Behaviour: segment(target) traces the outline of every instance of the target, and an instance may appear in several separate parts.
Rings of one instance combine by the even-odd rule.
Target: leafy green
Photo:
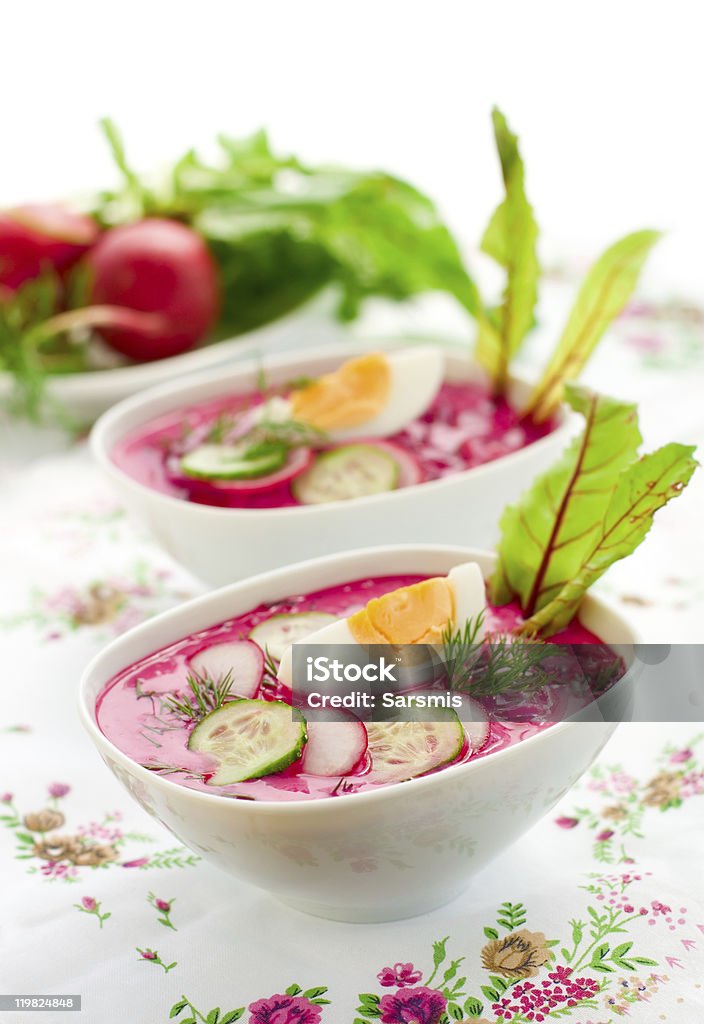
[[[100,123],[121,178],[117,187],[97,195],[91,213],[104,228],[150,216],[173,218],[190,225],[204,237],[216,261],[222,300],[220,318],[208,343],[250,331],[288,314],[331,285],[338,295],[337,316],[344,321],[355,319],[366,299],[376,296],[402,301],[431,289],[451,294],[471,315],[479,309],[478,294],[454,239],[430,199],[407,182],[381,171],[361,172],[325,166],[305,166],[296,156],[275,154],[264,130],[242,139],[219,135],[217,157],[207,162],[191,148],[157,179],[141,177],[129,161],[119,130],[110,119]],[[78,273],[53,296],[44,313],[34,295],[47,296],[46,283],[0,302],[0,368],[8,371],[15,381],[14,410],[40,418],[46,374],[89,370],[90,333],[70,331],[59,341],[33,333],[43,317],[86,305],[90,296]]]
[[[492,581],[492,599],[501,604],[516,600],[528,616],[545,605],[578,570],[596,538],[610,497],[613,480],[618,471],[634,459],[641,441],[635,406],[568,384],[566,395],[568,403],[585,418],[585,429],[570,445],[555,465],[535,481],[531,489],[517,505],[508,507],[502,516],[498,566]]]
[[[631,554],[649,532],[655,512],[683,490],[698,464],[693,457],[695,447],[671,443],[642,458],[622,471],[617,480],[597,540],[572,579],[568,580],[554,598],[525,622],[524,632],[551,634],[567,625],[576,612],[587,589],[615,562]]]
[[[464,266],[457,245],[429,199],[410,184],[383,172],[356,172],[327,166],[309,167],[293,156],[276,156],[264,131],[240,140],[219,136],[219,158],[207,164],[192,149],[178,159],[159,188],[147,188],[127,163],[122,142],[112,122],[102,122],[124,182],[123,188],[102,195],[94,213],[102,222],[110,224],[154,214],[186,220],[209,242],[219,267],[224,305],[218,333],[231,335],[254,328],[292,310],[326,285],[339,286],[338,316],[345,321],[358,315],[362,301],[372,295],[402,300],[428,290],[442,290],[452,295],[472,314],[477,308],[476,289]]]
[[[516,599],[527,618],[521,632],[548,636],[570,623],[586,591],[612,563],[630,554],[647,535],[655,512],[684,489],[696,466],[692,448],[673,443],[638,459],[637,450],[641,439],[634,406],[570,385],[566,390],[568,403],[585,417],[585,428],[552,469],[538,478],[516,505],[508,508],[502,517],[497,569],[490,583],[491,599],[500,605]]]
[[[501,304],[497,309],[481,311],[478,316],[477,359],[489,373],[498,391],[505,390],[510,362],[533,324],[540,270],[537,255],[538,227],[525,191],[524,168],[518,146],[517,136],[511,132],[503,114],[495,107],[492,114],[496,144],[501,166],[506,196],[495,211],[482,239],[481,249],[506,270],[506,283]]]
[[[562,335],[540,381],[529,398],[525,413],[541,423],[554,412],[562,399],[564,382],[577,377],[611,322],[621,313],[632,293],[649,252],[660,236],[659,231],[643,230],[626,236],[609,247],[593,265],[584,280]]]
[[[35,328],[55,315],[62,300],[62,283],[54,274],[45,273],[38,278],[28,281],[5,300],[0,301],[0,368],[10,374],[13,386],[8,403],[11,413],[26,414],[37,420],[44,398],[44,379],[48,367],[53,372],[69,372],[80,366],[81,358],[75,347],[67,344],[65,340],[49,345]]]

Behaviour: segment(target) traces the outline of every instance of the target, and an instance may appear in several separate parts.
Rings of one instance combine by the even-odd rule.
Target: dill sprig
[[[196,673],[187,676],[187,683],[191,694],[180,697],[173,695],[166,696],[166,705],[170,711],[185,722],[197,724],[207,715],[222,706],[231,694],[231,689],[234,681],[231,670],[227,674],[215,680],[206,675],[202,676]]]
[[[319,448],[328,443],[328,434],[308,424],[293,420],[284,420],[280,421],[264,419],[252,426],[245,434],[236,435],[241,416],[250,413],[248,408],[237,414],[226,412],[220,414],[212,423],[205,438],[208,443],[221,444],[230,443],[245,452],[261,443],[274,443],[284,445],[290,449],[301,447]]]
[[[210,443],[217,444],[225,442],[228,436],[235,429],[237,422],[237,418],[234,414],[223,412],[213,422],[210,427],[206,436],[206,441]]]
[[[276,692],[279,686],[278,673],[278,663],[269,650],[268,646],[264,646],[264,670],[261,684],[262,690],[271,694]]]
[[[481,641],[477,641],[484,619],[484,613],[482,610],[477,616],[466,621],[462,629],[454,632],[449,623],[442,635],[442,655],[449,688],[454,689],[461,689],[463,682],[475,663],[481,651],[482,646]]]
[[[57,274],[46,271],[39,277],[27,282],[11,294],[6,294],[0,285],[0,369],[10,374],[13,380],[13,390],[7,403],[12,413],[26,416],[37,423],[40,419],[43,405],[48,404],[55,415],[62,412],[45,392],[46,374],[68,372],[84,369],[84,347],[65,337],[54,338],[42,330],[43,324],[48,323],[61,306],[64,288]],[[60,418],[68,428],[74,425],[66,411]]]
[[[265,645],[264,650],[264,675],[270,678],[274,681],[278,681],[278,665],[270,651],[268,645]]]
[[[273,441],[283,443],[289,448],[302,447],[321,447],[328,443],[328,435],[323,431],[306,423],[294,420],[279,421],[267,420],[261,420],[246,436],[244,440],[252,439],[252,443],[269,442]]]
[[[448,627],[442,636],[443,658],[449,688],[463,691],[476,698],[494,697],[509,692],[532,693],[549,683],[551,677],[544,664],[547,658],[560,652],[560,648],[540,641],[517,640],[512,637],[496,636],[480,641],[478,637],[483,618],[482,612],[476,618],[468,621],[462,629],[454,632]]]

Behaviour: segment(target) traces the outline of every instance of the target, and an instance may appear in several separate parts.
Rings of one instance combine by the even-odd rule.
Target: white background
[[[26,1],[5,6],[0,81],[3,144],[0,171],[0,204],[60,195],[110,182],[113,172],[94,122],[109,113],[125,132],[134,163],[148,168],[194,144],[207,144],[215,132],[246,133],[264,123],[278,144],[308,158],[384,167],[409,177],[436,197],[453,227],[468,245],[475,244],[500,190],[488,115],[494,101],[502,106],[522,138],[530,191],[543,229],[544,251],[591,255],[622,232],[653,225],[669,231],[650,264],[650,280],[695,295],[704,291],[704,179],[702,34],[704,7],[699,0],[590,0],[497,0],[419,3],[395,0],[280,0],[115,3]]]

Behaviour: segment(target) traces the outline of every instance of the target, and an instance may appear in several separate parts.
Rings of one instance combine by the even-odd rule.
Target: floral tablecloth
[[[76,683],[84,664],[111,636],[203,589],[128,521],[82,445],[28,460],[33,438],[4,445],[0,462],[4,528],[0,536],[0,640],[4,678],[0,684],[0,994],[80,994],[85,1024],[125,1021],[133,1024],[250,1022],[254,1024],[437,1024],[442,1020],[533,1022],[563,1020],[576,1024],[704,1021],[704,888],[701,855],[704,820],[704,728],[693,724],[622,724],[594,768],[548,817],[483,871],[460,900],[425,917],[383,925],[348,925],[305,917],[209,867],[142,812],[105,769],[76,719]],[[605,390],[641,398],[646,442],[704,439],[704,314],[686,304],[669,301],[635,306],[621,319],[587,377]],[[704,483],[696,479],[688,493],[661,514],[657,530],[630,562],[615,568],[602,588],[624,605],[653,642],[698,642],[701,636],[704,554],[699,540]],[[39,1021],[66,1021],[65,1011],[36,1011]],[[373,858],[360,852],[358,871],[374,870]],[[11,1009],[0,1021],[34,1019]],[[559,308],[562,285],[557,281],[551,310]],[[524,357],[530,362],[540,350],[540,337]]]

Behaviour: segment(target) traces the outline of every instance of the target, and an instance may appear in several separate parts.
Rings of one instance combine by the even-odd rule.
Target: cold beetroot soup
[[[196,503],[239,508],[277,508],[323,503],[376,494],[455,475],[529,446],[555,428],[552,419],[539,424],[521,416],[505,398],[493,396],[488,386],[480,382],[432,381],[431,369],[411,367],[419,380],[409,379],[413,399],[400,383],[412,377],[397,354],[387,359],[399,380],[396,394],[391,387],[384,406],[356,402],[352,412],[345,413],[345,397],[350,406],[349,394],[338,400],[337,390],[323,412],[295,402],[295,395],[324,384],[326,376],[306,385],[294,382],[287,387],[228,395],[178,409],[155,418],[125,436],[112,449],[113,462],[130,477],[159,492]],[[367,390],[372,386],[366,379],[354,383]]]
[[[538,694],[507,709],[497,697],[472,702],[480,708],[471,728],[463,728],[451,711],[454,725],[431,726],[422,736],[422,748],[415,748],[400,767],[381,726],[356,722],[308,722],[290,707],[291,693],[277,677],[278,662],[290,642],[355,613],[374,599],[423,582],[429,577],[404,575],[362,579],[259,607],[187,637],[153,653],[124,670],[107,683],[96,700],[96,719],[103,734],[132,760],[178,785],[223,797],[265,801],[303,800],[353,795],[497,752],[536,735],[557,720],[554,703]],[[577,620],[552,638],[565,659],[567,677],[602,678],[605,666],[613,670],[620,659]],[[498,608],[485,605],[485,628],[490,635],[511,633],[521,622],[520,612],[513,604]],[[224,722],[200,743],[199,734],[218,715]],[[202,685],[194,690],[186,680],[197,677]],[[408,757],[419,757],[418,765],[409,764]],[[397,731],[410,725],[406,722],[393,726]]]

